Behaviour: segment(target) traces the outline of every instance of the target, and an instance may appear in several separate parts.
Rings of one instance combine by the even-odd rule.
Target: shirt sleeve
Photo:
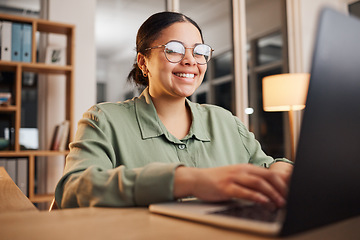
[[[267,168],[269,168],[271,164],[272,164],[279,161],[286,162],[292,164],[292,162],[284,158],[277,158],[275,159],[270,156],[266,155],[263,151],[260,144],[255,138],[254,134],[250,132],[240,120],[236,117],[234,117],[237,123],[239,133],[242,141],[250,156],[249,163]]]
[[[96,206],[122,207],[137,206],[144,206],[152,203],[173,200],[173,183],[175,170],[181,163],[150,163],[141,168],[129,169],[125,166],[121,164],[121,160],[116,159],[113,141],[111,138],[111,128],[107,122],[106,118],[99,108],[95,106],[87,112],[79,122],[75,139],[70,145],[70,152],[66,160],[66,164],[63,176],[58,183],[55,192],[55,198],[58,205],[62,208]]]

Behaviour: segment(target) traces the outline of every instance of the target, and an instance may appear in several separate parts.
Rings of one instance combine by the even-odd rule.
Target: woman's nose
[[[185,50],[185,54],[183,60],[182,58],[182,63],[190,65],[194,65],[197,64],[197,63],[193,55],[193,48],[186,48]]]

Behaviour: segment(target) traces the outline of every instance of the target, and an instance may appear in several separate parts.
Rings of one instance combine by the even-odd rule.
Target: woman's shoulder
[[[134,112],[134,99],[130,99],[132,100],[128,100],[119,102],[104,102],[96,104],[92,106],[84,113],[84,117],[87,118],[90,116],[95,116],[98,118],[126,118],[127,115],[132,115],[132,112]]]
[[[191,103],[194,109],[195,107],[196,111],[198,111],[201,118],[213,121],[221,122],[223,126],[226,125],[229,127],[236,127],[240,133],[247,132],[247,128],[246,127],[241,120],[230,111],[222,107],[210,104],[205,104]]]
[[[225,117],[232,118],[234,117],[231,111],[219,106],[210,104],[203,104],[195,103],[191,102],[192,107],[202,115],[205,116],[212,116]]]
[[[134,99],[128,99],[130,100],[115,102],[104,102],[98,103],[89,108],[88,111],[111,111],[115,110],[120,111],[128,110],[134,107]]]

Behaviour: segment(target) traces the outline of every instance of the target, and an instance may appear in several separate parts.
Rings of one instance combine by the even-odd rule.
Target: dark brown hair
[[[179,22],[188,22],[192,24],[199,30],[203,42],[203,37],[202,32],[198,24],[188,17],[183,14],[175,12],[169,12],[165,11],[154,14],[147,19],[140,27],[137,33],[136,42],[136,49],[137,53],[141,53],[145,56],[148,56],[148,51],[144,50],[149,48],[154,41],[161,35],[161,31],[173,24]],[[137,64],[137,60],[135,56],[135,63],[133,64],[133,68],[130,72],[127,78],[129,82],[133,81],[136,85],[140,85],[145,87],[148,86],[148,78],[143,76],[141,71]]]

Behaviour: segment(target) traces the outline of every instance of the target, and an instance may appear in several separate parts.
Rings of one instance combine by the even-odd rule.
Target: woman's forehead
[[[170,41],[172,40],[176,40],[181,42],[185,45],[191,45],[191,46],[198,43],[202,43],[202,39],[199,30],[192,24],[188,22],[178,22],[173,24],[162,30],[158,38],[154,41],[154,45],[158,45],[165,44]]]

